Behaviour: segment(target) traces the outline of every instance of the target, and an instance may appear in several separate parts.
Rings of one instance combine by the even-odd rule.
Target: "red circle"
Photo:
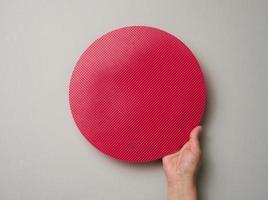
[[[131,26],[115,30],[104,35],[91,44],[81,56],[75,67],[70,81],[69,96],[70,105],[73,117],[81,132],[89,142],[102,152],[114,158],[131,162],[143,162],[156,160],[181,148],[188,141],[190,131],[199,124],[205,108],[206,91],[204,77],[197,60],[189,49],[178,39],[169,33],[155,28],[143,26]]]

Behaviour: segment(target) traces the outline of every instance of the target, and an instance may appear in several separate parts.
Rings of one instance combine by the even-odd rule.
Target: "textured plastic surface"
[[[114,158],[131,162],[143,162],[156,160],[181,148],[189,138],[189,133],[200,121],[205,108],[206,91],[204,77],[197,60],[191,52],[179,39],[164,31],[154,28],[142,26],[132,26],[118,29],[102,36],[87,48],[78,61],[75,67],[70,81],[69,96],[70,105],[73,117],[81,132],[89,142],[102,152]]]

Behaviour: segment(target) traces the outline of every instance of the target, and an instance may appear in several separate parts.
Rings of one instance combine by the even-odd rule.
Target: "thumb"
[[[201,152],[200,147],[199,140],[200,134],[202,130],[202,126],[198,126],[196,127],[191,131],[190,135],[190,139],[189,144],[190,142],[191,149],[193,152],[194,153],[198,155],[199,153],[200,155],[200,150]]]

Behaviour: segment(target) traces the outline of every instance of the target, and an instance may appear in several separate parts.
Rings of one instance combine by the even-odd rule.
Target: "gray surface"
[[[224,200],[229,199],[250,200],[254,199],[263,200],[268,199],[268,130],[267,126],[268,100],[268,38],[268,1],[249,1],[245,0],[233,1],[189,1],[122,0],[104,1],[39,1],[34,0],[28,1],[0,0],[0,134],[0,199],[6,200],[81,199],[99,200],[104,199],[153,200],[166,198],[165,178],[160,163],[145,165],[128,165],[105,157],[86,142],[75,126],[70,114],[68,104],[68,86],[71,73],[77,59],[89,43],[105,32],[121,26],[143,24],[165,29],[182,39],[194,52],[205,70],[209,91],[208,111],[205,118],[205,132],[203,136],[204,162],[199,181],[201,200]]]

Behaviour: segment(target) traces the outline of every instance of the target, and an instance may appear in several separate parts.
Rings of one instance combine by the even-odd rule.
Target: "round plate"
[[[159,159],[178,150],[188,141],[190,132],[200,122],[205,106],[206,93],[204,77],[197,60],[189,49],[179,39],[164,31],[155,28],[143,26],[131,26],[115,30],[104,35],[91,44],[81,56],[76,65],[72,74],[69,91],[69,98],[72,115],[81,132],[89,142],[102,152],[114,158],[131,162],[145,162]]]

